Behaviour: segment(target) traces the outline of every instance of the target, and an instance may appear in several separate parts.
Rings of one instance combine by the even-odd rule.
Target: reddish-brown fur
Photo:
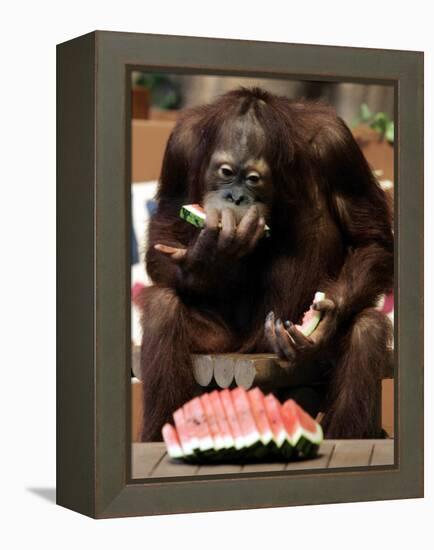
[[[373,437],[372,416],[375,388],[383,368],[390,331],[388,320],[373,309],[380,295],[391,289],[393,282],[393,240],[390,217],[385,197],[348,128],[329,106],[317,103],[293,102],[257,89],[240,89],[226,94],[212,104],[187,111],[176,125],[166,149],[158,192],[158,211],[150,222],[147,270],[155,285],[146,289],[142,297],[143,313],[142,370],[144,393],[144,420],[142,440],[160,440],[161,425],[170,419],[172,412],[195,393],[190,354],[194,352],[270,352],[270,346],[264,334],[265,317],[272,309],[277,317],[299,323],[316,290],[322,290],[337,304],[336,327],[321,349],[322,355],[333,363],[323,423],[327,437]],[[252,108],[267,137],[265,156],[272,171],[274,197],[270,219],[271,237],[261,240],[252,253],[233,265],[220,266],[193,279],[169,257],[154,249],[154,244],[161,243],[178,247],[189,247],[200,231],[179,218],[180,205],[201,202],[204,191],[203,175],[222,121],[227,121]]]

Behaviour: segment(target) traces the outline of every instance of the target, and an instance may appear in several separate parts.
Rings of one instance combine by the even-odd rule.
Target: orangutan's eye
[[[250,172],[247,176],[247,178],[246,178],[249,183],[254,184],[258,183],[260,179],[260,175],[256,172]]]
[[[233,170],[230,165],[226,164],[224,164],[220,166],[219,171],[222,176],[227,178],[233,176],[234,173]]]

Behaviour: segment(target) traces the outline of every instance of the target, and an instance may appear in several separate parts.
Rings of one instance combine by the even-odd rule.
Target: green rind
[[[313,458],[317,455],[320,444],[314,443],[304,436],[302,436],[295,447],[298,453],[304,458]]]
[[[180,217],[183,219],[187,222],[199,228],[202,228],[205,224],[204,220],[201,217],[197,216],[188,210],[183,206],[180,211]]]
[[[223,449],[216,451],[211,449],[205,452],[196,450],[192,455],[183,457],[184,461],[193,464],[231,463],[236,464],[242,464],[260,462],[287,461],[296,457],[297,451],[303,453],[303,456],[312,456],[315,451],[313,444],[306,439],[305,441],[300,440],[296,449],[286,440],[279,448],[273,440],[266,445],[259,441],[250,446],[238,450],[234,447],[231,449]]]

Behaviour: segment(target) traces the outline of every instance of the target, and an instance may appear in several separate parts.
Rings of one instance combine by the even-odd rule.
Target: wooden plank
[[[380,440],[374,443],[374,447],[372,455],[370,464],[371,466],[388,465],[394,464],[394,439],[387,439],[385,440]]]
[[[329,468],[351,467],[360,466],[368,466],[370,462],[371,457],[375,440],[336,440],[334,451],[329,464]]]
[[[164,443],[156,442],[151,442],[147,443],[132,443],[132,477],[133,479],[149,477],[166,452]]]
[[[167,454],[165,454],[161,461],[158,464],[151,474],[151,477],[169,477],[188,476],[192,476],[196,474],[198,470],[198,465],[194,465],[185,463],[181,460],[177,461],[169,458]]]
[[[280,471],[284,471],[286,467],[286,462],[279,462],[267,463],[263,463],[259,463],[245,464],[242,470],[243,473],[259,472]]]
[[[199,467],[196,473],[198,475],[208,475],[225,474],[229,474],[238,473],[243,470],[241,465],[233,464],[212,464],[208,465],[203,465]]]
[[[180,461],[173,461],[167,456],[164,443],[132,443],[132,478],[137,479],[149,477],[167,477],[245,473],[277,471],[295,471],[330,468],[388,465],[394,463],[394,442],[392,438],[387,440],[325,440],[321,445],[318,456],[313,459],[291,461],[287,463],[282,462],[264,463],[254,463],[242,465],[230,464],[191,465]]]
[[[328,468],[335,449],[335,441],[331,440],[325,440],[321,445],[318,454],[315,458],[311,459],[303,460],[298,460],[287,463],[286,470],[289,471],[307,470],[314,469]]]

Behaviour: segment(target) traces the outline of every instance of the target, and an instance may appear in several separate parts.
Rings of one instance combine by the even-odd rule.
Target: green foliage
[[[382,112],[372,113],[366,103],[362,103],[360,107],[359,115],[353,122],[353,126],[356,126],[360,124],[365,124],[380,133],[383,139],[386,139],[389,143],[394,143],[394,122],[387,114]]]
[[[140,73],[135,83],[138,86],[146,88],[150,91],[152,105],[164,110],[179,108],[181,101],[181,94],[179,84],[166,75],[155,73]]]

